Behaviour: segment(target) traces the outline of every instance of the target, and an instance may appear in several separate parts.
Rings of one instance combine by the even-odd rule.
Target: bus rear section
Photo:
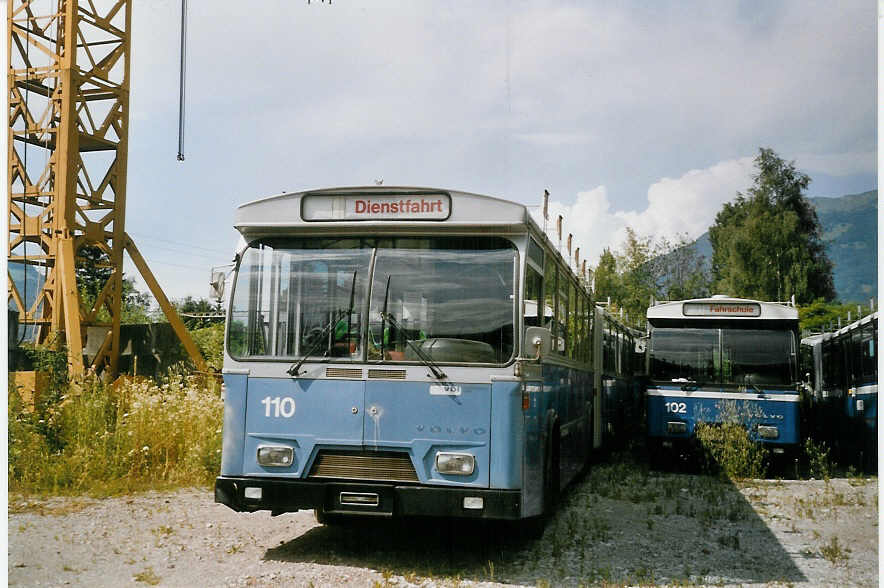
[[[752,440],[767,446],[777,455],[796,449],[800,443],[801,398],[797,386],[797,310],[782,304],[718,297],[667,303],[650,307],[648,313],[650,336],[648,347],[650,381],[647,393],[648,444],[652,457],[659,458],[674,450],[686,449],[693,444],[697,428],[702,423],[711,424],[734,423],[744,427]]]

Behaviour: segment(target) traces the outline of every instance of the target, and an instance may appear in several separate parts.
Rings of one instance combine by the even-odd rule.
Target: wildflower
[[[142,447],[142,452],[148,452],[149,450],[149,446],[146,445]]]

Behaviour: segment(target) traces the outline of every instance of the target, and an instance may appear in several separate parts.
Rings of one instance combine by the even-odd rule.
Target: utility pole
[[[89,364],[94,370],[118,374],[124,250],[129,252],[198,369],[205,369],[204,361],[125,230],[126,181],[129,113],[131,0],[88,1],[54,0],[46,13],[36,11],[47,2],[8,0],[9,111],[8,160],[9,263],[21,264],[26,272],[36,270],[44,279],[36,292],[15,286],[10,274],[8,296],[18,309],[21,323],[37,326],[37,344],[60,344],[60,334],[67,348],[69,371],[73,376],[84,372],[84,350],[87,334],[99,340]],[[93,300],[83,300],[77,281],[77,264],[84,247],[97,248],[109,275]]]

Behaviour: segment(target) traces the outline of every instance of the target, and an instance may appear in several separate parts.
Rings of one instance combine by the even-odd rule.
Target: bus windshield
[[[228,338],[228,352],[235,358],[287,359],[308,357],[378,362],[422,362],[421,355],[444,363],[507,363],[514,351],[514,276],[516,251],[512,243],[500,238],[436,238],[284,239],[266,239],[252,244],[243,254],[235,283]]]
[[[784,329],[696,328],[654,328],[651,333],[650,350],[651,379],[664,382],[691,382],[699,384],[713,384],[747,386],[789,386],[794,382],[795,366],[794,341],[792,332]]]

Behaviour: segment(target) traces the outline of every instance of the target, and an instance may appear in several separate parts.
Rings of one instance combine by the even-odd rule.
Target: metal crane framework
[[[88,367],[116,376],[119,356],[124,250],[129,255],[199,370],[207,369],[201,355],[129,235],[125,231],[126,182],[129,105],[131,0],[109,0],[96,7],[96,0],[8,0],[8,104],[9,108],[8,159],[9,262],[39,270],[45,279],[35,295],[21,291],[8,276],[8,296],[18,310],[21,324],[37,326],[37,344],[65,343],[67,347],[70,374],[83,373],[86,329],[103,337]],[[85,247],[101,250],[100,263],[109,275],[93,300],[84,300],[77,282],[77,269]]]

